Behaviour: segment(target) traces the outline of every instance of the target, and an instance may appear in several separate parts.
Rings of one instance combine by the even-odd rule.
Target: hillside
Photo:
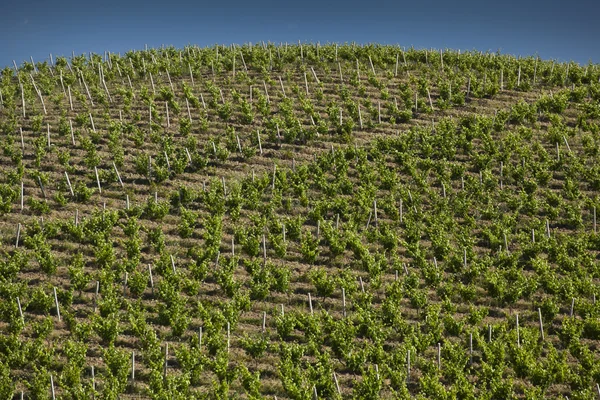
[[[0,398],[31,399],[217,399],[401,398],[462,399],[590,399],[600,395],[600,239],[595,216],[600,204],[600,68],[491,53],[405,49],[397,46],[316,44],[256,45],[148,49],[124,54],[90,54],[3,69],[0,82]]]

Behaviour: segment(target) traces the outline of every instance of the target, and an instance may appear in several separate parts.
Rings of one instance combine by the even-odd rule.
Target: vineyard
[[[203,47],[194,46],[62,57],[2,69],[0,83],[0,399],[476,399],[594,399],[600,397],[600,242],[596,218],[600,205],[600,67],[491,53],[417,49],[378,45],[262,44]]]

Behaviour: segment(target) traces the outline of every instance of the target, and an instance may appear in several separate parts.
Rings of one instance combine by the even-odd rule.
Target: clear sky
[[[235,0],[203,2],[196,0],[131,1],[99,0],[85,1],[63,0],[3,0],[0,6],[0,68],[11,65],[13,58],[19,64],[33,56],[35,61],[48,60],[49,54],[69,56],[73,50],[77,54],[91,52],[102,53],[106,50],[117,53],[148,46],[196,44],[200,46],[266,41],[279,42],[344,42],[396,44],[418,48],[448,48],[466,50],[497,51],[517,55],[538,55],[543,58],[564,61],[572,60],[584,64],[590,61],[600,64],[600,0],[573,0],[569,1],[543,0],[466,1],[412,0],[408,2],[399,0],[293,1],[258,0],[245,2]]]

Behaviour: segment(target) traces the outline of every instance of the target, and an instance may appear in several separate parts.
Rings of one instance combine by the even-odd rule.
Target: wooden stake
[[[308,299],[309,307],[311,315],[314,315],[313,310],[312,300],[311,295],[312,294],[308,293]]]
[[[474,364],[473,363],[473,336],[471,332],[470,334],[469,340],[470,356],[470,365]]]
[[[311,65],[311,69],[313,76],[314,77],[317,84],[320,84],[320,82],[317,76],[313,67]]]
[[[517,342],[519,348],[520,346],[520,339],[519,322],[519,317],[517,313],[516,315],[516,320],[517,338]]]
[[[154,294],[154,284],[152,271],[151,264],[148,264],[148,268],[150,283],[152,294]]]
[[[114,161],[112,163],[117,176],[119,182],[122,188],[124,188],[124,185],[118,170],[116,165]]]
[[[284,98],[286,98],[287,97],[285,91],[284,86],[282,81],[281,76],[279,76],[279,80],[281,88]]]
[[[135,380],[135,353],[136,352],[132,351],[131,366],[132,370],[131,373],[131,378],[132,384]]]
[[[574,307],[575,302],[575,298],[572,298],[571,309],[570,307],[570,312],[569,316],[572,317],[573,317]]]
[[[25,104],[24,91],[22,83],[19,82],[21,95],[22,103],[22,110],[23,118],[27,117],[26,116],[26,109]]]
[[[123,296],[125,296],[127,291],[128,277],[128,273],[126,270],[123,285]]]
[[[30,75],[34,88],[40,99],[44,112],[45,116],[47,113],[47,112],[41,91],[38,89],[36,84],[35,83],[33,76],[30,73]]]
[[[23,313],[22,308],[19,297],[17,295],[16,299],[20,316],[21,319],[24,325],[24,317]]]
[[[94,106],[93,100],[89,91],[89,89],[86,82],[82,72],[83,71],[79,70],[81,79],[83,83],[86,90],[86,92],[88,95],[88,97],[92,106]]]
[[[441,370],[441,343],[438,342],[437,345],[437,358],[438,370]]]
[[[267,104],[268,102],[270,105],[270,101],[266,85],[266,83],[267,82],[263,81],[263,84],[267,100]]]
[[[227,350],[229,353],[230,347],[230,323],[228,320],[227,325]]]
[[[169,160],[168,155],[165,150],[163,153],[165,157],[165,160],[167,164],[168,169],[170,172],[170,162]]]
[[[566,146],[569,152],[570,154],[571,152],[571,150],[568,142],[566,136],[563,135],[563,138]]]
[[[45,200],[46,196],[45,191],[40,176],[37,177],[38,183],[42,192],[42,194]]]
[[[95,126],[92,115],[93,114],[89,113],[90,121],[91,121],[92,129],[95,133],[96,131]]]
[[[65,175],[70,192],[72,197],[74,197],[74,192],[68,175],[67,171],[65,171]]]
[[[544,339],[544,334],[543,323],[541,311],[541,308],[538,308],[539,323],[541,336],[542,342]]]
[[[431,97],[429,89],[427,89],[427,91],[430,107],[433,111],[433,108],[434,110]]]
[[[260,136],[260,132],[261,131],[257,130],[257,135],[259,150],[261,156],[263,153],[261,142]]]
[[[98,189],[100,194],[102,193],[101,185],[100,183],[98,171],[96,166],[94,167],[95,173],[95,174],[97,182]]]
[[[334,370],[333,375],[333,376],[336,388],[338,395],[342,396],[341,395],[341,392],[337,376]]]
[[[152,73],[150,72],[149,74],[151,82],[152,90],[153,90],[153,94],[156,95],[156,92],[154,83]]]
[[[171,87],[172,92],[175,93],[174,87],[172,82],[170,76],[168,69],[166,69],[166,73]]]
[[[56,310],[59,322],[61,319],[60,311],[59,307],[59,303],[57,297],[56,287],[54,287],[53,290],[54,297]]]
[[[170,118],[169,113],[168,102],[165,102],[166,113],[167,121],[167,128],[171,127],[170,126]]]
[[[52,396],[52,400],[54,400],[56,399],[55,394],[55,389],[54,384],[53,377],[54,376],[50,375],[51,389]]]
[[[415,112],[419,111],[418,110],[418,94],[419,93],[415,92]]]
[[[344,319],[346,316],[346,301],[345,292],[345,288],[342,287],[342,296],[343,314]]]
[[[193,75],[191,67],[191,66],[188,62],[188,68],[190,76],[191,82],[192,82],[192,86],[195,86]]]
[[[248,72],[248,69],[245,62],[243,55],[243,54],[240,50],[240,54],[243,65],[246,72]]]
[[[106,93],[110,103],[112,103],[112,98],[107,87],[106,83],[104,79],[104,75],[103,75],[101,80]]]
[[[362,118],[361,113],[360,103],[359,102],[357,106],[358,110],[358,113],[360,125],[360,129],[363,129],[363,122]]]
[[[176,274],[176,270],[175,263],[173,255],[170,255],[170,257],[173,273]]]
[[[306,94],[307,96],[309,93],[309,92],[307,80],[307,75],[305,71],[304,74],[304,78]]]
[[[400,200],[399,212],[400,216],[400,223],[404,222],[403,221],[403,201],[401,198]]]

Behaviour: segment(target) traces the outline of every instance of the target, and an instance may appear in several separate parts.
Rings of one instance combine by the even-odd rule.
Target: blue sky
[[[279,42],[344,42],[397,44],[408,47],[495,51],[518,55],[538,55],[546,59],[571,60],[584,64],[589,61],[600,63],[600,25],[596,21],[600,13],[600,2],[588,0],[556,1],[524,1],[506,0],[501,2],[418,0],[319,1],[311,0],[289,2],[269,0],[246,2],[235,0],[208,3],[173,0],[158,3],[151,0],[135,1],[96,0],[85,4],[81,1],[4,0],[0,10],[0,68],[11,65],[13,58],[19,64],[33,56],[35,61],[48,60],[49,54],[70,56],[73,50],[77,54],[91,52],[102,53],[106,50],[117,53],[148,46],[173,45],[179,47],[187,44],[208,45],[266,41]]]

